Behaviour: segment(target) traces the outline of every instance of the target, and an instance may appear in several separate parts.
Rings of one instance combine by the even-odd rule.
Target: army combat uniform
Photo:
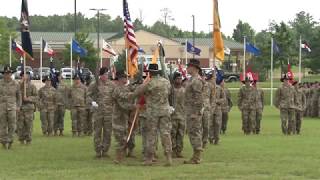
[[[16,129],[16,118],[17,110],[20,109],[21,103],[21,96],[19,84],[15,82],[15,81],[11,79],[8,81],[4,80],[6,79],[1,79],[0,82],[0,142],[2,143],[3,147],[10,148],[12,143],[13,143],[14,138],[13,140],[14,133]]]
[[[56,90],[50,85],[45,85],[44,87],[40,88],[39,93],[38,92],[40,104],[39,106],[40,112],[41,126],[43,135],[48,135],[48,136],[52,135],[54,127],[54,115],[56,107]]]
[[[130,115],[130,111],[134,109],[135,107],[133,103],[133,102],[128,99],[128,95],[130,91],[128,87],[128,86],[123,85],[119,85],[114,89],[112,97],[114,101],[114,104],[112,118],[113,122],[112,126],[114,136],[117,143],[116,150],[116,158],[115,162],[118,163],[122,160],[125,154],[126,147],[127,141],[127,137],[128,123]]]
[[[218,143],[220,139],[220,134],[222,119],[222,112],[221,107],[223,103],[225,100],[225,94],[223,90],[220,85],[216,85],[215,96],[214,100],[215,106],[214,104],[214,109],[210,123],[210,143],[213,143],[214,140],[214,144],[218,144]]]
[[[261,129],[261,125],[262,115],[264,107],[264,91],[260,88],[255,88],[256,92],[255,106],[256,110],[256,116],[255,121],[256,119],[255,133],[258,134],[259,134]]]
[[[222,119],[221,132],[222,134],[226,134],[225,133],[227,129],[227,125],[229,116],[229,113],[233,105],[232,103],[231,94],[228,88],[226,87],[222,87],[223,90],[225,94],[225,98],[221,106],[222,115]]]
[[[205,81],[204,82],[203,92],[204,108],[202,118],[202,145],[204,149],[208,141],[209,135],[209,125],[212,117],[212,113],[213,111],[211,105],[212,100],[213,102],[213,88],[214,88],[211,82]]]
[[[90,85],[88,92],[88,103],[97,102],[98,106],[94,111],[93,115],[94,137],[94,148],[96,152],[96,156],[99,157],[106,156],[111,144],[112,125],[112,121],[113,105],[114,104],[112,96],[115,86],[112,81],[108,80],[105,82],[99,80],[99,83],[94,83]]]
[[[38,93],[35,85],[30,82],[32,81],[28,81],[27,83],[26,81],[26,96],[29,100],[24,100],[22,101],[22,105],[18,114],[17,127],[17,134],[20,142],[29,144],[32,140],[31,134],[32,134],[34,115],[35,110],[36,112],[36,105],[38,101]],[[24,82],[20,82],[20,89],[22,93],[21,95],[23,98],[24,94]]]
[[[79,136],[83,135],[85,129],[84,125],[85,117],[85,110],[87,103],[87,91],[88,91],[86,86],[82,84],[76,85],[78,84],[74,84],[69,91],[69,96],[71,113],[72,125],[72,130],[73,136],[77,135]]]
[[[280,111],[281,123],[282,131],[285,135],[289,134],[289,135],[295,131],[294,128],[294,124],[295,105],[296,105],[295,98],[295,91],[291,84],[287,84],[283,83],[283,85],[277,89],[275,96],[275,105]]]
[[[63,135],[64,128],[64,124],[65,110],[69,105],[68,103],[68,99],[69,87],[67,86],[62,82],[60,82],[57,87],[56,92],[56,110],[55,114],[54,131],[56,136],[57,134],[57,132],[60,131],[60,134],[58,135]]]
[[[297,88],[296,91],[296,98],[295,96],[296,102],[295,119],[295,129],[297,134],[300,134],[301,130],[301,126],[302,122],[303,114],[306,107],[306,98],[302,90]]]
[[[178,157],[182,157],[181,153],[183,149],[183,144],[185,129],[186,120],[184,105],[185,91],[184,87],[177,88],[173,87],[172,86],[174,95],[173,94],[174,99],[174,103],[173,106],[175,110],[173,114],[171,116],[172,127],[171,134],[172,144],[173,156]]]
[[[255,90],[252,86],[248,86],[244,85],[240,90],[238,96],[238,106],[240,110],[242,113],[242,129],[246,135],[250,134],[251,132],[254,133],[255,131],[256,124],[255,117],[256,119],[255,110]]]

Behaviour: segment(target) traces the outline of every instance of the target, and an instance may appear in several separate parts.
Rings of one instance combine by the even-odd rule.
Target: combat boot
[[[7,148],[8,150],[12,148],[12,142],[8,143],[7,144]]]
[[[102,155],[101,151],[97,151],[99,152],[96,152],[95,158],[99,159],[100,157],[101,159]]]
[[[101,157],[105,158],[109,158],[109,154],[108,156],[107,152],[103,151],[101,153]]]
[[[165,153],[166,158],[166,162],[165,166],[171,166],[172,164],[172,153],[170,152],[166,152],[168,153]]]
[[[124,157],[124,153],[123,150],[118,150],[116,153],[116,158],[113,162],[116,164],[120,164],[122,161]]]
[[[4,149],[8,148],[6,147],[6,143],[3,142],[1,143]]]
[[[59,136],[64,136],[63,131],[64,130],[60,130]]]
[[[179,158],[184,158],[184,157],[181,153],[181,151],[177,151],[176,153],[176,157]]]
[[[132,158],[136,158],[136,157],[133,152],[133,149],[129,149],[127,155],[127,157]]]
[[[147,153],[146,157],[143,163],[144,166],[152,166],[153,164],[153,154],[151,153]]]
[[[58,136],[58,131],[56,129],[54,132],[54,136]]]
[[[72,137],[76,137],[77,134],[78,133],[73,131],[72,133]]]
[[[214,145],[218,145],[219,144],[219,140],[217,138],[214,142]]]
[[[195,150],[191,159],[187,161],[184,161],[184,164],[200,164],[200,160],[201,150]]]

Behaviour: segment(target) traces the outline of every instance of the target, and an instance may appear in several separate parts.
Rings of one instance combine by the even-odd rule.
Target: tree
[[[162,15],[164,24],[167,25],[168,25],[169,20],[170,21],[174,21],[174,18],[172,16],[172,11],[168,8],[164,8],[160,10]]]
[[[3,64],[8,64],[9,66],[9,45],[10,35],[14,38],[16,35],[12,32],[9,29],[5,23],[6,22],[2,19],[0,19],[0,64],[5,65]],[[15,55],[13,53],[13,58],[11,59],[15,59]]]
[[[239,21],[235,29],[234,30],[232,37],[235,41],[243,43],[244,39],[244,36],[246,36],[247,43],[248,42],[255,43],[255,32],[251,26],[247,23],[245,23],[240,20]]]
[[[87,33],[77,33],[75,38],[78,42],[82,48],[84,48],[88,51],[87,56],[81,58],[80,61],[85,63],[86,67],[87,67],[93,72],[97,71],[96,70],[96,66],[98,61],[99,63],[99,59],[97,55],[97,51],[94,47],[94,43],[88,39],[89,34]],[[65,46],[67,47],[66,48],[63,53],[64,55],[65,64],[69,64],[70,58],[70,44],[69,44]],[[75,53],[73,53],[73,56],[72,58],[75,62],[79,57],[79,55]]]

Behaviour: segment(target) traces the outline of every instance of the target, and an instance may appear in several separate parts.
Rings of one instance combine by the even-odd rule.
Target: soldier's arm
[[[38,93],[36,88],[33,84],[31,87],[32,88],[31,91],[31,96],[28,97],[29,101],[32,103],[36,103],[38,100]]]
[[[201,80],[197,80],[190,82],[192,83],[191,85],[194,92],[197,92],[195,93],[194,94],[194,99],[197,100],[203,99],[203,86],[204,86]],[[198,101],[194,101],[195,105],[196,106],[197,106],[201,107],[203,104],[203,102]]]
[[[121,108],[127,110],[132,110],[136,107],[135,106],[132,102],[128,97],[129,93],[121,90],[121,89],[118,88],[114,91],[113,96],[114,99]]]
[[[218,105],[220,105],[225,101],[226,95],[225,97],[225,93],[220,87],[219,89],[220,93],[220,97],[218,97],[216,102],[217,102]]]
[[[306,102],[306,97],[304,93],[302,93],[302,111],[305,111],[307,105],[307,102]],[[319,100],[320,100],[320,99]],[[320,101],[319,102],[320,102]],[[320,106],[319,107],[320,107]]]
[[[152,90],[151,89],[150,84],[149,86],[149,81],[146,82],[138,86],[134,92],[132,93],[132,97],[135,98],[136,98],[142,95],[148,91]],[[129,98],[131,98],[130,96]]]
[[[278,108],[279,108],[280,104],[280,98],[279,100],[280,96],[280,88],[278,88],[275,94],[274,103],[275,107]]]
[[[227,88],[227,92],[226,96],[227,94],[227,98],[229,109],[231,109],[233,105],[231,94],[229,90]]]
[[[16,89],[17,87],[16,94],[16,102],[17,100],[16,105],[19,110],[22,104],[22,95],[19,84],[17,84]]]

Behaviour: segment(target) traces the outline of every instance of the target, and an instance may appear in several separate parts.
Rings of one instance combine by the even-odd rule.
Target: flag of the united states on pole
[[[128,55],[127,59],[128,63],[128,72],[132,77],[137,71],[137,63],[138,47],[135,35],[134,28],[133,24],[131,20],[128,5],[127,0],[123,0],[123,4],[124,20],[124,31],[125,35],[126,47],[128,51]]]

